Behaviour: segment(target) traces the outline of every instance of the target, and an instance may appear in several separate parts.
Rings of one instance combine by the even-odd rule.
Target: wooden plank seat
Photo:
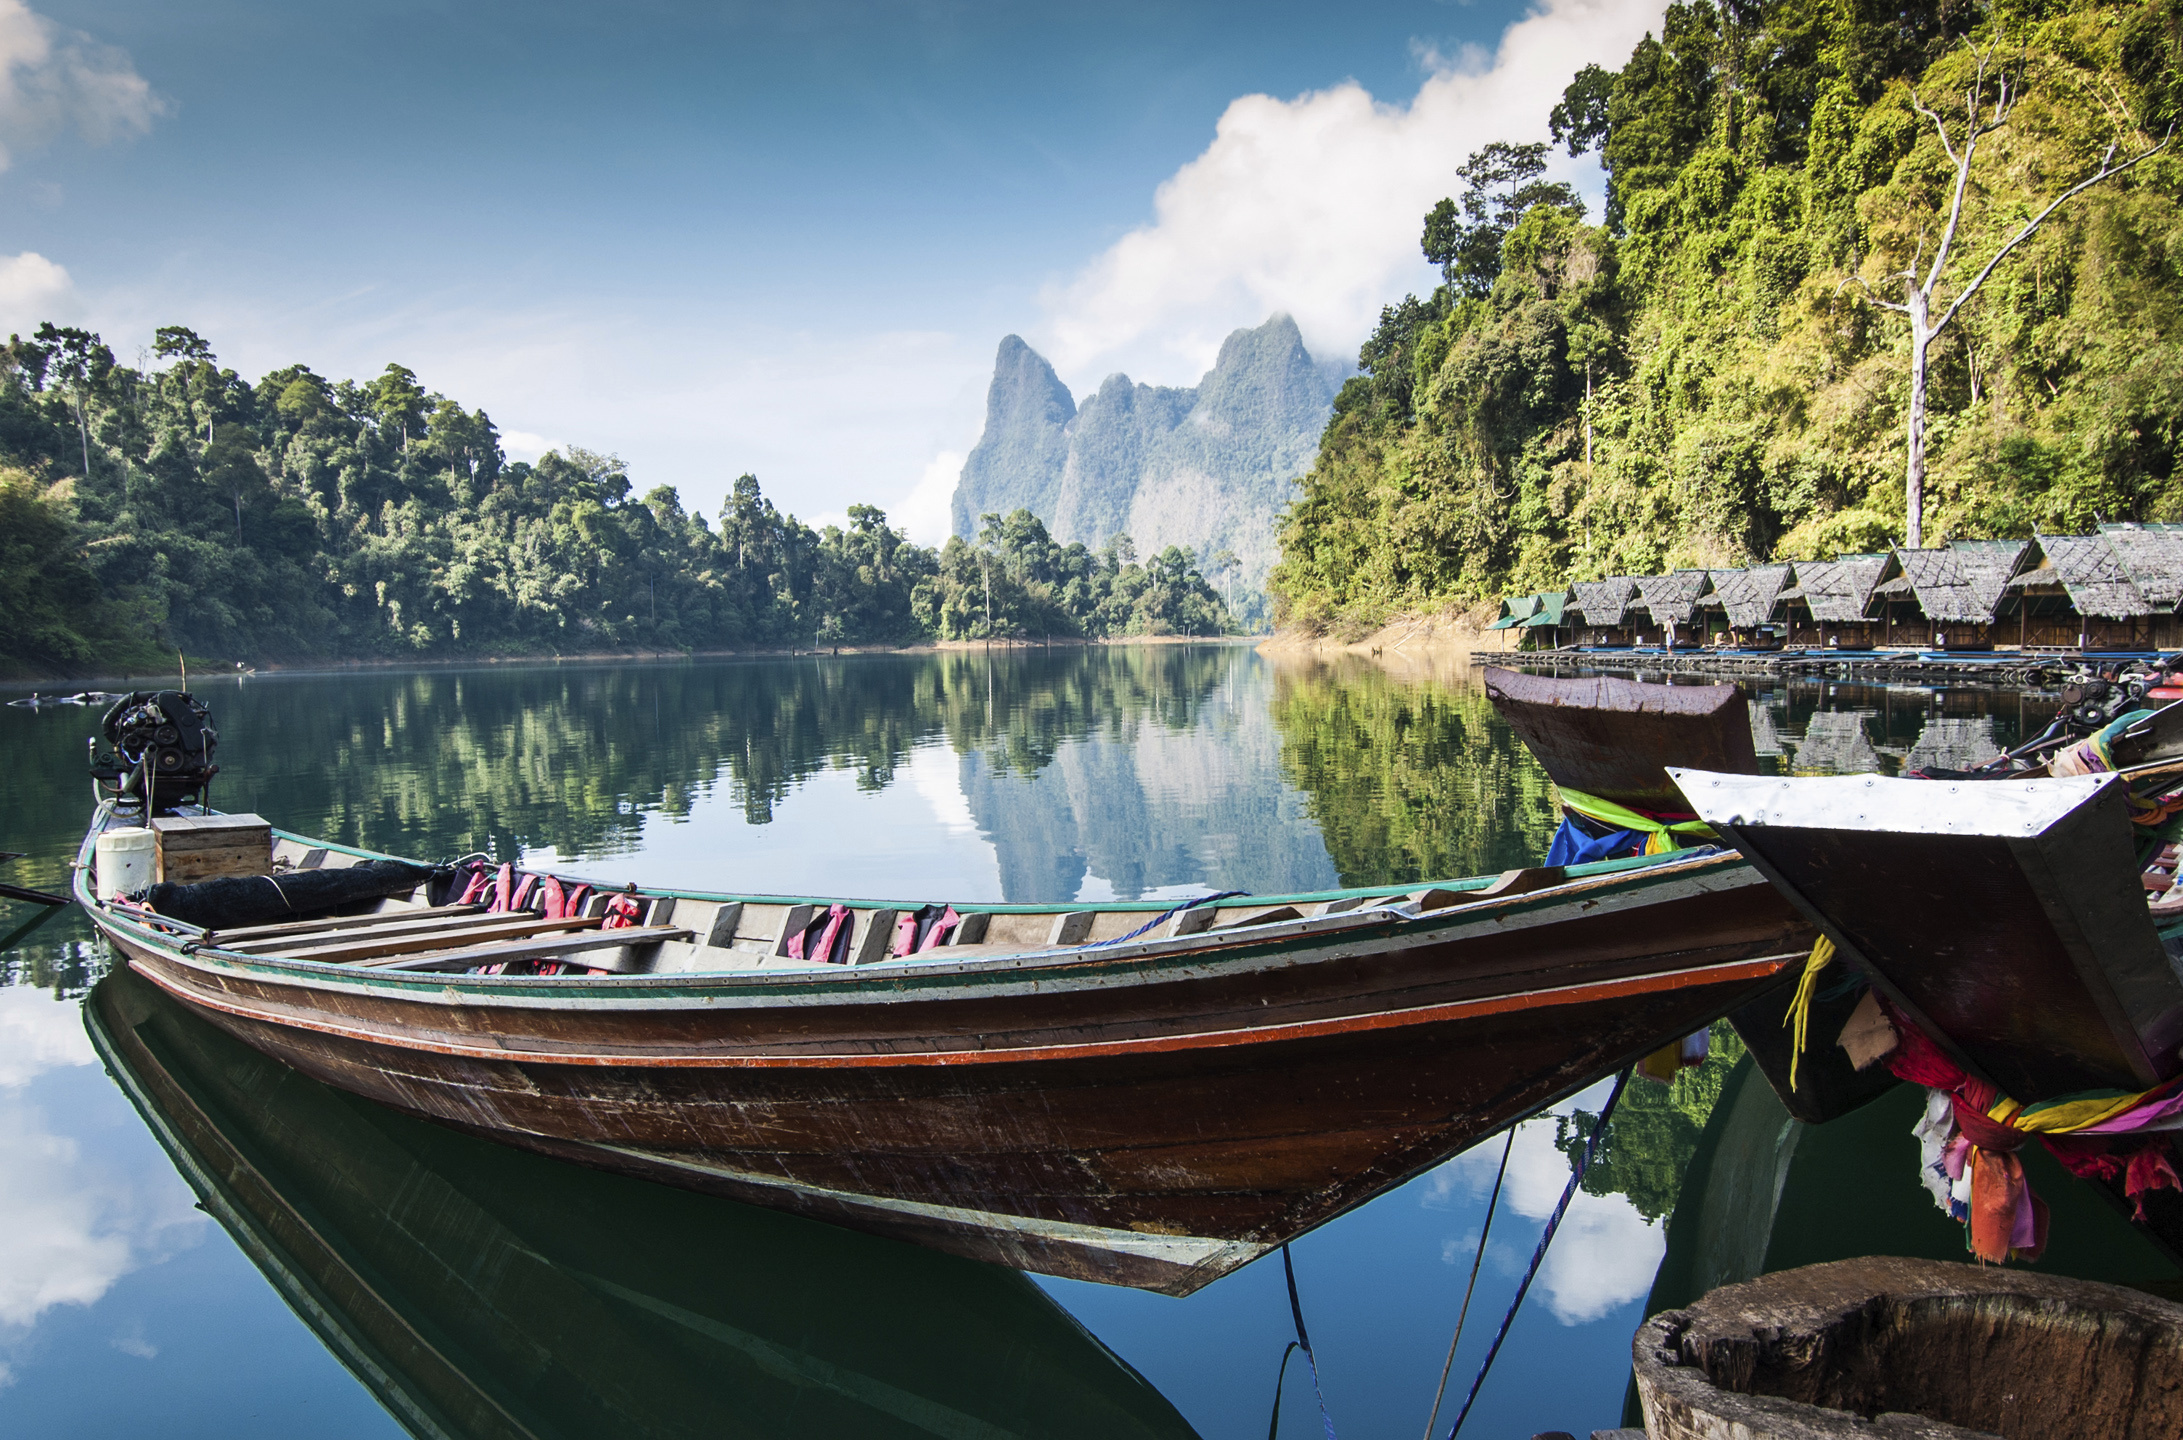
[[[480,912],[484,908],[477,904],[406,908],[316,919],[280,922],[216,930],[208,933],[208,942],[222,944],[235,940],[250,940],[355,928],[389,922],[435,918]]]
[[[340,963],[477,945],[490,941],[514,940],[555,931],[595,930],[603,924],[603,917],[543,919],[523,912],[502,912],[523,918],[498,920],[488,924],[458,925],[435,931],[402,933],[270,952],[283,959],[302,959]]]
[[[363,967],[411,970],[466,970],[477,965],[524,959],[548,959],[631,946],[642,946],[670,940],[686,941],[695,937],[689,929],[669,926],[593,930],[588,933],[472,946],[418,955],[398,955],[361,961]],[[570,922],[551,922],[566,928]]]
[[[377,924],[336,929],[313,929],[285,935],[247,939],[219,938],[213,942],[225,948],[251,954],[286,954],[324,944],[359,942],[389,936],[433,933],[537,919],[535,912],[523,911],[490,912],[474,909],[467,913],[430,916],[381,915]]]

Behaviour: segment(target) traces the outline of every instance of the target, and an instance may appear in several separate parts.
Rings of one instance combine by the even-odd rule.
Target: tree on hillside
[[[1902,287],[1902,302],[1881,298],[1861,273],[1855,276],[1870,302],[1906,317],[1911,331],[1910,392],[1907,416],[1906,537],[1909,548],[1921,548],[1928,416],[1928,376],[1931,347],[2003,261],[2069,201],[2106,180],[2126,172],[2167,148],[2172,135],[2117,164],[2120,140],[2110,142],[2093,173],[2064,190],[2010,236],[1935,317],[1940,288],[1962,221],[1980,140],[2006,127],[2022,95],[2022,84],[2003,72],[1988,78],[1995,52],[1990,48],[1978,58],[1976,75],[1966,92],[1961,140],[1951,135],[1950,122],[1910,90],[1911,108],[1932,125],[1954,173],[1942,230],[1921,279],[1920,272],[1926,238],[1921,229],[1909,264],[1882,277]]]
[[[92,388],[104,380],[114,367],[114,356],[96,335],[76,327],[57,327],[45,321],[35,333],[33,343],[43,351],[42,370],[46,383],[61,385],[76,415],[82,451],[83,476],[90,477],[90,444],[87,406]]]
[[[1575,218],[1583,217],[1584,203],[1569,184],[1540,180],[1546,166],[1545,143],[1517,144],[1495,142],[1472,154],[1456,173],[1468,184],[1460,203],[1445,197],[1426,215],[1421,247],[1428,261],[1440,267],[1444,282],[1460,293],[1481,297],[1490,292],[1501,268],[1501,248],[1506,236],[1526,212],[1541,203],[1565,211]]]

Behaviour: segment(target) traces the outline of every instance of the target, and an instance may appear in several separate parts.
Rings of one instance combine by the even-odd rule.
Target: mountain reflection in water
[[[413,1435],[436,1437],[708,1436],[1189,1437],[1195,1432],[1159,1394],[1023,1276],[798,1219],[536,1158],[398,1114],[315,1083],[227,1037],[125,970],[98,984],[86,1009],[97,1047],[200,1198],[296,1312]]]

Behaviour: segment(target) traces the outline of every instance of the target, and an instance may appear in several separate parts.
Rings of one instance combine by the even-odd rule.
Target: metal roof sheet
[[[1564,614],[1568,599],[1568,591],[1544,592],[1530,598],[1536,602],[1533,613],[1521,623],[1527,627],[1546,627],[1559,626],[1564,623]]]

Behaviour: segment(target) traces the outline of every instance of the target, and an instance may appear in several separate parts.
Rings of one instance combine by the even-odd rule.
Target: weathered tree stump
[[[2070,1436],[2075,1440],[2172,1440],[2183,1433],[2183,1307],[2122,1287],[1994,1268],[1887,1257],[1870,1257],[1785,1271],[1714,1290],[1689,1309],[1660,1313],[1637,1331],[1633,1361],[1650,1440],[1958,1440]]]

